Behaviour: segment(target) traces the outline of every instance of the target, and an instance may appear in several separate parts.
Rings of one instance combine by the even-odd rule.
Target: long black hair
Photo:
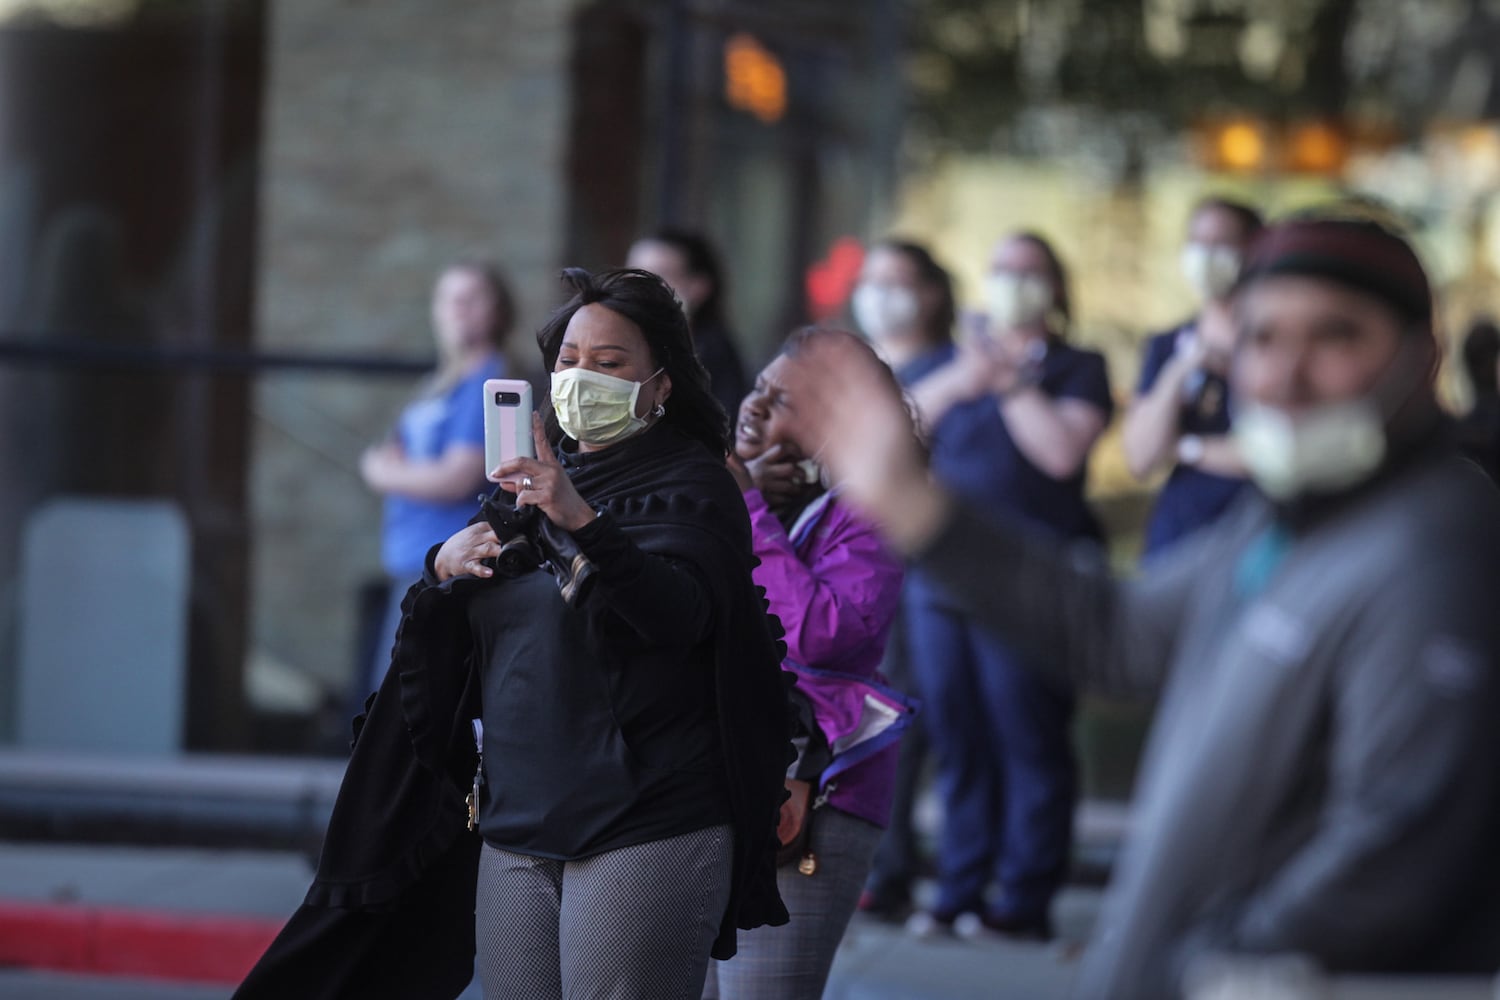
[[[670,288],[657,275],[638,269],[615,269],[592,274],[582,268],[566,268],[561,276],[576,292],[536,333],[547,372],[554,371],[566,330],[575,313],[584,305],[597,303],[636,324],[646,341],[655,365],[665,369],[673,384],[663,419],[722,458],[728,450],[728,417],[709,390],[709,377],[695,353],[688,323]],[[555,445],[564,437],[550,404],[544,419],[548,440]]]

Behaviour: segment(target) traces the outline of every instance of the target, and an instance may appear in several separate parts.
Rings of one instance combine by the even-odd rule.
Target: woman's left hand
[[[577,531],[596,517],[596,513],[579,494],[546,439],[540,415],[533,414],[532,427],[536,458],[518,457],[504,462],[491,472],[491,479],[508,482],[516,487],[516,506],[536,506],[553,523],[569,531]]]

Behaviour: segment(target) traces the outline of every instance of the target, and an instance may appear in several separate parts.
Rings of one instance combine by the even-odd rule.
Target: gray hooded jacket
[[[1446,453],[1410,462],[1296,533],[1278,529],[1274,510],[1257,495],[1131,582],[1117,582],[1101,567],[1071,561],[1057,546],[960,509],[918,560],[968,612],[1079,685],[1161,697],[1134,803],[1134,828],[1117,869],[1078,983],[1081,996],[1118,999],[1177,996],[1185,963],[1202,952],[1301,952],[1334,971],[1489,972],[1500,966],[1500,496],[1474,467]]]

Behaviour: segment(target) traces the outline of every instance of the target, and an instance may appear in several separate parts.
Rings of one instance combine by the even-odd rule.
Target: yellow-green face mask
[[[660,368],[644,380],[637,382],[576,367],[551,374],[551,402],[562,431],[579,442],[599,446],[612,444],[638,433],[647,426],[648,420],[635,414],[640,388],[664,370]]]

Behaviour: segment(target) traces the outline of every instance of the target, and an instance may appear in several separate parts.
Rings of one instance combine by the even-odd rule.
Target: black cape
[[[493,582],[464,576],[439,584],[430,576],[408,589],[392,655],[392,665],[356,726],[352,755],[331,815],[315,878],[305,900],[238,989],[234,998],[343,997],[452,998],[467,986],[473,973],[475,888],[480,839],[465,828],[465,802],[477,760],[469,722],[480,715],[479,670],[472,657],[465,596]],[[735,832],[731,897],[712,955],[723,960],[736,951],[736,930],[788,922],[775,882],[776,829],[786,767],[792,758],[782,629],[750,575],[755,562],[744,501],[720,459],[668,425],[659,425],[637,438],[591,456],[563,456],[581,496],[612,519],[643,550],[693,564],[713,589],[716,705]]]

